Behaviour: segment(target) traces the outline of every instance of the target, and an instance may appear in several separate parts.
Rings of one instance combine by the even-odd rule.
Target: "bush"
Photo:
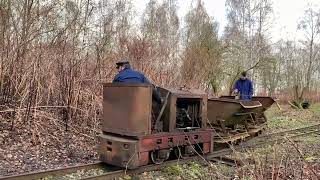
[[[309,109],[310,105],[311,104],[307,101],[305,101],[301,103],[302,108],[305,109]]]

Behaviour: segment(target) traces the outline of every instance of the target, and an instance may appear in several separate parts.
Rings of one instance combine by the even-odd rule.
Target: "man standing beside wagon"
[[[251,100],[253,95],[253,84],[251,80],[247,78],[247,71],[246,73],[245,71],[241,73],[241,76],[236,82],[233,89],[234,89],[234,93],[239,95],[239,99],[242,100]]]

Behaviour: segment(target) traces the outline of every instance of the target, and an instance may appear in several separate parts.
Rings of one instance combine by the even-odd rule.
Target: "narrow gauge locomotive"
[[[103,93],[103,108],[102,133],[99,137],[98,152],[99,150],[100,160],[108,164],[132,169],[152,163],[159,164],[169,159],[178,158],[182,158],[198,154],[207,154],[213,151],[216,143],[233,142],[243,138],[256,135],[262,132],[266,121],[265,117],[262,113],[275,101],[271,98],[266,97],[271,104],[264,105],[257,101],[250,101],[246,102],[233,100],[229,97],[213,98],[208,99],[205,93],[189,90],[179,90],[159,88],[159,90],[164,102],[161,106],[152,101],[152,86],[143,84],[122,84],[110,83],[104,84]]]

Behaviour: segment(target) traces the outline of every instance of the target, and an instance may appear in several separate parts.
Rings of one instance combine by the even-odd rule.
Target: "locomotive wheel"
[[[176,148],[174,151],[175,156],[178,158],[184,159],[193,155],[197,152],[196,151],[195,149],[196,149],[195,145],[186,145],[188,146],[184,146]]]
[[[176,158],[180,159],[184,159],[188,156],[185,156],[185,147],[178,147],[174,149],[174,153]]]
[[[163,150],[158,150],[152,151],[150,155],[151,157],[152,162],[155,164],[161,164],[169,158],[170,154],[170,150],[166,150],[167,149]]]

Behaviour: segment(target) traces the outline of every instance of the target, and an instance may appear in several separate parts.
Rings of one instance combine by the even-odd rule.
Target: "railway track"
[[[259,136],[252,139],[244,143],[245,146],[252,145],[258,146],[259,144],[263,144],[267,141],[268,142],[274,142],[278,141],[285,140],[285,137],[292,138],[293,138],[306,135],[315,133],[320,132],[320,124],[314,124],[316,125],[307,126],[302,128],[298,128],[284,131]]]
[[[94,163],[86,164],[82,165],[72,166],[64,168],[60,168],[48,170],[32,172],[28,173],[10,176],[4,177],[0,177],[1,180],[4,179],[20,180],[31,179],[40,179],[46,177],[50,177],[61,176],[66,174],[70,174],[79,171],[88,171],[92,169],[102,169],[106,168],[106,165],[100,162],[96,162]],[[109,166],[110,170],[115,167],[113,167]],[[118,167],[117,171],[119,169]]]
[[[12,176],[0,177],[0,180],[4,179],[13,180],[17,180],[42,179],[48,177],[50,177],[46,179],[64,179],[60,177],[62,177],[69,174],[76,173],[80,171],[88,171],[101,170],[99,174],[89,175],[79,179],[84,179],[88,180],[93,179],[110,179],[125,175],[126,174],[130,175],[137,174],[149,171],[159,170],[161,168],[166,166],[185,163],[189,161],[195,160],[199,160],[214,161],[221,162],[228,165],[232,165],[235,163],[228,159],[220,158],[230,154],[236,151],[241,151],[250,148],[257,147],[269,144],[280,143],[287,140],[285,138],[294,138],[320,132],[320,124],[315,124],[315,125],[274,133],[256,137],[253,139],[246,142],[241,143],[238,145],[232,146],[232,148],[227,148],[216,151],[208,155],[201,157],[197,156],[184,159],[174,160],[165,162],[159,165],[148,165],[137,169],[131,170],[125,170],[99,162],[83,165],[57,169],[52,170],[42,171],[35,172],[17,175]]]

